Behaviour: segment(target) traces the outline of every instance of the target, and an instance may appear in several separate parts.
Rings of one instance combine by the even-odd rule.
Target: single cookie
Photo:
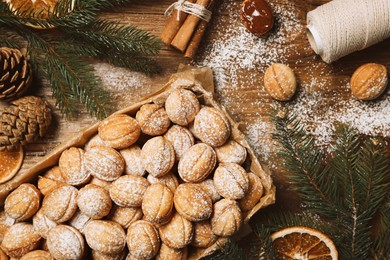
[[[185,126],[192,122],[195,118],[196,114],[200,111],[200,105],[198,100],[196,96],[192,91],[181,88],[174,91],[170,94],[166,100],[165,105],[166,112],[171,121],[176,124],[183,126]]]
[[[90,173],[86,171],[84,164],[84,155],[85,153],[83,149],[74,147],[72,147],[62,152],[59,161],[59,168],[64,181],[70,185],[79,185],[84,184],[88,182],[90,177]]]
[[[159,230],[160,237],[163,243],[167,245],[172,248],[179,249],[183,248],[190,244],[192,240],[193,234],[193,226],[191,222],[183,217],[179,213],[175,213],[172,218],[170,222],[165,225],[160,227]]]
[[[220,147],[216,147],[215,150],[218,161],[218,162],[223,163],[232,163],[241,164],[245,161],[247,154],[247,149],[235,141],[233,140],[228,140],[224,145]]]
[[[212,217],[211,218],[211,225],[213,233],[219,236],[224,237],[228,237],[232,235],[239,230],[242,223],[242,214],[237,202],[233,200],[223,199],[214,204]]]
[[[176,161],[179,161],[187,150],[196,143],[192,134],[187,128],[176,125],[172,125],[164,136],[173,146],[175,153],[175,157]]]
[[[126,236],[125,232],[121,226],[117,223],[112,221],[102,220],[91,220],[85,227],[84,232],[86,241],[90,248],[99,252],[106,254],[114,254],[122,252],[125,247],[126,243]]]
[[[145,178],[137,176],[129,175],[124,175],[117,180],[113,182],[111,186],[109,191],[111,199],[113,200],[116,205],[123,207],[137,207],[141,206],[144,193],[150,184]]]
[[[31,184],[21,184],[18,188],[11,192],[7,197],[5,201],[4,208],[5,213],[11,218],[15,219],[17,221],[24,221],[32,217],[38,210],[40,206],[40,200],[41,194],[39,190],[35,186]]]
[[[210,221],[206,220],[207,221],[203,221],[194,223],[194,234],[193,239],[191,243],[192,246],[199,248],[207,248],[214,244],[217,240],[218,236],[213,233]]]
[[[230,128],[230,124],[226,116],[219,110],[215,108],[211,107],[203,107],[199,112],[195,118],[193,129],[194,127],[195,136],[199,138],[203,142],[213,147],[217,147],[222,146],[226,142],[230,135],[231,130]]]
[[[41,239],[38,233],[34,231],[33,225],[26,223],[20,222],[22,223],[17,223],[10,227],[5,234],[1,245],[1,249],[9,256],[13,258],[19,258],[31,251],[37,248]]]
[[[246,172],[240,165],[233,163],[221,163],[215,171],[213,179],[215,188],[219,194],[225,198],[233,199],[242,199],[245,195],[249,188],[249,181],[248,176]]]
[[[62,260],[71,259],[75,260],[79,260],[83,259],[85,247],[84,239],[80,232],[74,228],[70,226],[64,225],[59,225],[51,230],[48,235],[47,242],[47,246],[51,255],[56,259]]]
[[[71,186],[63,186],[55,190],[54,190],[45,197],[42,203],[42,213],[50,219],[55,222],[60,223],[67,221],[72,218],[77,209],[77,202],[76,200],[78,191],[75,187]]]
[[[145,169],[151,174],[155,177],[159,177],[163,176],[169,172],[172,168],[175,162],[175,157],[174,150],[172,144],[161,136],[159,136],[151,139],[146,142],[142,148],[141,155],[142,153],[142,158],[145,164]]]
[[[214,168],[216,164],[216,156],[215,152],[212,147],[204,143],[200,143],[193,146],[184,154],[182,159],[179,161],[178,168],[178,172],[181,178],[186,182],[200,182],[207,178],[208,176]]]
[[[112,206],[112,202],[108,191],[103,188],[93,184],[89,184],[79,190],[77,198],[77,203],[78,207],[82,213],[92,219],[101,219],[109,214]]]
[[[128,228],[127,237],[127,243],[130,254],[136,259],[144,260],[151,259],[156,256],[159,250],[160,246],[160,240],[158,232],[154,226],[150,222],[141,220],[135,222]]]
[[[141,130],[137,120],[127,115],[123,114],[114,114],[103,120],[100,124],[98,128],[98,133],[101,139],[109,144],[113,148],[118,149],[122,149],[126,148],[130,146],[136,142],[140,136]]]
[[[145,217],[145,219],[158,225],[163,224],[170,220],[172,214],[173,208],[173,198],[174,194],[168,187],[162,184],[158,183],[157,184],[153,184],[148,187],[144,194],[142,202],[142,211]]]
[[[103,146],[95,146],[87,151],[85,154],[85,166],[88,172],[93,176],[102,180],[107,181],[113,181],[117,179],[121,176],[124,171],[125,166],[125,162],[122,156],[114,149],[109,147]]]
[[[174,206],[178,213],[190,221],[201,221],[207,219],[211,216],[212,210],[212,202],[210,197],[204,189],[198,184],[186,183],[179,185],[174,194]]]
[[[161,135],[165,133],[168,129],[171,123],[169,118],[164,108],[156,104],[144,104],[136,114],[136,118],[141,128],[142,132],[148,135],[153,136]]]

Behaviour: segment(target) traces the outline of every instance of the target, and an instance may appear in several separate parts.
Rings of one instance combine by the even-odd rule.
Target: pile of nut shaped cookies
[[[180,88],[171,92],[165,102],[165,107],[152,103],[141,106],[134,118],[125,114],[114,114],[101,122],[97,134],[82,148],[72,147],[62,152],[58,164],[39,177],[37,187],[32,184],[22,184],[7,196],[0,220],[1,251],[13,258],[28,259],[84,259],[90,256],[95,259],[187,259],[189,248],[207,248],[214,244],[219,237],[229,237],[239,230],[243,220],[243,214],[253,208],[263,195],[263,186],[258,176],[245,170],[242,166],[247,156],[247,149],[231,138],[231,126],[224,113],[215,107],[201,105],[197,97],[192,91]]]

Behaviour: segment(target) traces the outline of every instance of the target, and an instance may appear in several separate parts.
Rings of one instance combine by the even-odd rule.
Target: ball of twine
[[[315,52],[320,55],[325,62],[330,63],[353,52],[361,50],[373,45],[390,37],[390,0],[334,0],[317,8],[307,14],[307,32],[310,44]]]

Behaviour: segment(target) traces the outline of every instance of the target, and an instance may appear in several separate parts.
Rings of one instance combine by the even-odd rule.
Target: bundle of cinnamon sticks
[[[188,14],[182,11],[174,10],[171,14],[167,21],[163,31],[160,36],[162,40],[165,44],[170,45],[183,52],[185,57],[189,58],[193,58],[197,51],[201,41],[206,29],[207,22],[203,20],[197,16],[193,14]],[[195,3],[206,8],[207,10],[211,11],[215,5],[216,0],[187,0],[188,2]]]

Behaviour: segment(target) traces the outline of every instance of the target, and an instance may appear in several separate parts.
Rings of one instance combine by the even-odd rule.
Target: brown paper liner
[[[273,185],[270,173],[265,171],[247,142],[245,136],[240,130],[240,125],[233,120],[226,111],[214,98],[214,86],[212,70],[209,68],[198,68],[184,65],[180,65],[177,73],[172,75],[168,83],[159,90],[151,95],[132,105],[116,112],[114,114],[122,113],[134,116],[142,105],[153,102],[157,104],[164,105],[165,101],[171,92],[178,88],[185,88],[193,91],[199,97],[202,104],[211,106],[223,112],[229,120],[232,127],[231,138],[246,147],[250,159],[250,163],[246,169],[259,176],[264,187],[264,192],[263,196],[255,207],[251,210],[243,213],[243,219],[245,223],[257,212],[261,209],[275,202],[275,186]],[[28,170],[17,175],[12,179],[6,183],[0,185],[0,198],[4,201],[8,193],[23,183],[31,181],[45,170],[58,164],[59,157],[63,151],[73,146],[79,147],[83,147],[98,131],[99,122],[82,131],[76,136],[63,143],[55,148],[37,164]],[[199,259],[212,253],[227,242],[227,238],[219,238],[215,244],[206,249],[194,248],[189,255],[189,259]]]

